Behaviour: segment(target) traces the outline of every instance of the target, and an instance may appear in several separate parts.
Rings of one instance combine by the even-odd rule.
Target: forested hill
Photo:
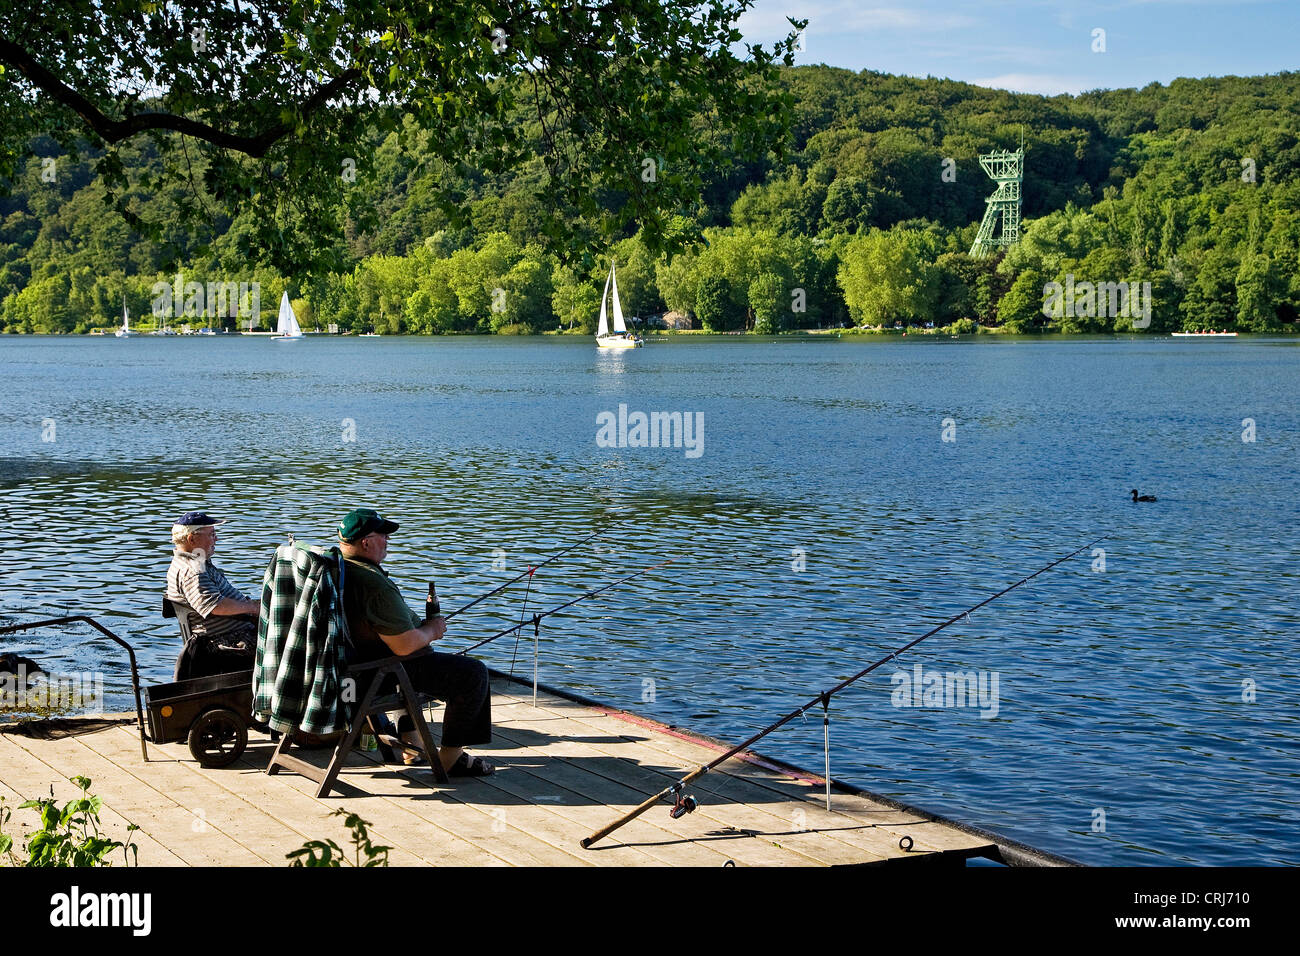
[[[708,245],[666,261],[653,259],[634,235],[613,247],[627,313],[687,312],[709,328],[775,330],[852,322],[871,325],[933,321],[961,331],[976,325],[1085,331],[1133,328],[1134,319],[1082,304],[1050,318],[1041,310],[1047,283],[1150,283],[1150,332],[1178,328],[1293,329],[1300,297],[1300,74],[1203,79],[1053,98],[991,90],[946,80],[908,78],[819,67],[785,69],[796,118],[786,157],[719,171],[688,216],[707,226]],[[559,265],[534,244],[553,212],[534,196],[541,162],[509,178],[467,177],[461,181],[472,226],[452,231],[431,195],[448,172],[429,168],[417,152],[402,154],[390,135],[359,161],[346,208],[339,209],[339,246],[346,270],[323,275],[279,276],[240,252],[245,224],[214,215],[211,235],[174,234],[165,245],[143,241],[105,205],[86,158],[61,156],[47,143],[0,205],[0,323],[10,331],[78,331],[114,323],[124,291],[133,315],[147,316],[159,280],[259,282],[265,319],[271,320],[282,289],[289,288],[308,321],[391,332],[520,331],[591,326],[608,263],[584,270]],[[976,162],[978,153],[1018,146],[1024,136],[1024,240],[1007,255],[978,261],[966,256],[993,185]],[[165,212],[178,196],[140,191],[136,201]],[[363,232],[357,210],[376,208],[378,228]],[[132,156],[141,167],[159,161],[149,146]],[[654,157],[653,144],[628,162],[639,168]]]

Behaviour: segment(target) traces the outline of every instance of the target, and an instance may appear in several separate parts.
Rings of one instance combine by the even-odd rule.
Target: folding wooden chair
[[[424,705],[436,698],[414,690],[403,662],[431,652],[427,649],[405,657],[392,656],[373,661],[348,664],[342,676],[344,681],[352,680],[357,690],[364,690],[353,711],[348,730],[336,746],[327,767],[320,768],[288,752],[296,735],[292,733],[283,735],[272,755],[266,773],[273,776],[281,767],[318,782],[317,797],[322,799],[330,793],[344,764],[366,728],[376,738],[383,763],[396,763],[393,747],[424,754],[438,784],[448,784],[449,780],[438,756],[436,746],[423,712]],[[421,745],[406,744],[394,735],[386,733],[387,721],[377,722],[379,715],[402,709],[411,720],[420,737]],[[342,561],[332,562],[337,571],[339,594],[343,586]],[[385,686],[390,676],[396,680],[396,690],[385,692]],[[351,642],[344,625],[343,638],[349,649]]]
[[[336,746],[327,767],[320,768],[287,752],[295,735],[287,734],[282,737],[270,760],[266,773],[273,776],[282,767],[318,782],[317,797],[321,799],[330,793],[342,768],[366,727],[375,737],[384,763],[396,763],[393,747],[420,753],[426,757],[438,784],[447,784],[449,780],[441,764],[430,728],[424,717],[423,706],[435,698],[414,690],[403,663],[404,658],[394,656],[376,661],[349,666],[345,678],[353,680],[365,690],[354,711],[349,729]],[[378,715],[402,709],[411,719],[420,737],[420,746],[405,743],[395,736],[383,732],[384,725],[376,722]],[[395,677],[398,685],[396,693],[380,694],[379,690],[389,674]]]

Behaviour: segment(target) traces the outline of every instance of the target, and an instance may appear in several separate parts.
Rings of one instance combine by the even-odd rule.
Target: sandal
[[[463,751],[457,761],[445,771],[449,777],[479,777],[491,775],[495,772],[495,766],[482,757],[469,755]]]

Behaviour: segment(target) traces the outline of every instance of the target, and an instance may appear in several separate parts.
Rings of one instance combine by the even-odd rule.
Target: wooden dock
[[[494,742],[475,751],[490,755],[498,767],[496,775],[437,786],[427,769],[384,766],[375,752],[353,754],[341,775],[339,793],[317,800],[313,782],[291,773],[265,775],[272,744],[267,736],[250,731],[249,747],[238,763],[223,769],[202,769],[183,744],[149,745],[149,763],[143,760],[133,714],[116,721],[88,720],[65,735],[36,736],[0,731],[0,794],[11,807],[51,791],[62,801],[77,793],[68,777],[86,775],[105,806],[100,818],[108,835],[124,840],[127,823],[135,823],[141,866],[287,865],[286,855],[309,840],[330,839],[350,852],[349,833],[333,811],[342,806],[370,821],[373,842],[391,847],[391,865],[538,866],[804,866],[964,862],[972,856],[1006,861],[1008,843],[879,798],[833,786],[831,812],[826,811],[822,778],[751,754],[729,761],[688,788],[699,800],[699,809],[674,821],[666,805],[652,810],[587,850],[578,841],[724,750],[717,742],[608,707],[543,692],[533,707],[531,689],[499,676],[493,680]],[[36,814],[16,809],[7,829],[19,847]],[[312,752],[322,766],[329,758],[329,749]],[[1019,862],[1061,862],[1046,856]]]

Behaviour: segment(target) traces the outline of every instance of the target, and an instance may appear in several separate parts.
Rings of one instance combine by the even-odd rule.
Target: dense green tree
[[[725,151],[729,162],[676,172],[700,177],[700,189],[673,205],[662,230],[684,238],[702,229],[706,240],[669,259],[633,218],[622,231],[603,232],[601,210],[623,210],[636,190],[658,189],[675,171],[675,158],[656,145],[636,144],[634,182],[612,180],[587,190],[587,208],[556,187],[536,111],[519,104],[495,120],[536,149],[500,168],[475,151],[447,160],[438,126],[395,100],[377,104],[361,131],[355,178],[310,202],[329,206],[332,226],[315,237],[335,268],[312,272],[308,260],[277,268],[288,247],[263,245],[258,214],[238,197],[213,192],[229,175],[216,156],[167,130],[89,149],[42,134],[27,137],[0,199],[0,328],[66,332],[116,324],[124,294],[134,318],[148,324],[152,284],[183,271],[185,280],[260,282],[263,329],[273,325],[280,291],[286,288],[324,323],[392,331],[467,332],[593,324],[610,258],[616,260],[626,313],[696,312],[698,283],[710,276],[726,280],[725,326],[767,325],[751,292],[760,276],[776,275],[784,286],[773,322],[778,329],[834,326],[849,319],[845,258],[874,229],[915,235],[909,261],[924,277],[908,320],[1005,322],[1007,295],[1022,274],[1034,271],[1039,300],[1044,281],[1151,282],[1151,331],[1205,327],[1295,331],[1300,304],[1300,74],[1199,80],[1057,98],[1025,96],[948,81],[802,66],[780,72],[791,107],[791,152],[745,156],[702,114],[677,118],[708,148]],[[979,151],[1018,143],[1023,128],[1027,151],[1022,242],[1001,255],[975,261],[966,256],[992,185],[975,161]],[[27,116],[11,97],[36,90],[11,66],[0,79],[0,118],[20,117],[0,138],[13,145]],[[538,239],[558,231],[595,246],[592,257],[560,266]],[[1055,326],[1084,331],[1130,330],[1131,318],[1095,312]],[[160,230],[145,235],[103,209],[116,197]],[[96,167],[112,152],[129,172],[127,191]],[[309,220],[287,205],[275,226],[293,239]],[[176,108],[179,98],[162,98],[103,109]],[[69,11],[36,10],[34,23],[76,19]],[[399,30],[384,55],[408,65]],[[1009,301],[1024,323],[1025,284]],[[186,204],[205,210],[197,224],[186,219]],[[260,115],[251,105],[239,135]],[[302,10],[332,11],[312,0]]]
[[[748,303],[754,315],[754,331],[759,334],[772,334],[781,330],[781,321],[784,314],[788,314],[787,285],[778,274],[766,272],[757,276],[751,281],[748,291]]]
[[[1043,323],[1044,283],[1042,273],[1032,268],[1020,273],[998,304],[998,320],[1006,331],[1014,333],[1024,333]]]
[[[740,325],[741,319],[732,300],[731,285],[725,277],[708,273],[700,279],[696,293],[696,314],[704,329],[713,332],[723,332],[732,330]]]
[[[339,205],[349,185],[365,175],[375,131],[395,132],[406,144],[412,116],[429,158],[453,164],[467,160],[493,175],[541,158],[547,171],[538,199],[552,196],[585,217],[602,222],[606,237],[635,221],[654,248],[665,238],[664,218],[702,191],[702,170],[726,166],[736,153],[759,156],[780,139],[788,101],[774,84],[778,57],[792,63],[793,33],[774,48],[744,44],[734,26],[752,0],[669,3],[641,0],[595,5],[529,0],[447,0],[442,3],[258,0],[216,5],[195,0],[155,2],[10,5],[0,11],[0,180],[15,177],[37,134],[47,133],[69,154],[84,140],[96,153],[95,168],[132,224],[159,238],[166,220],[143,218],[128,197],[135,184],[185,184],[177,209],[185,223],[203,222],[211,205],[252,217],[250,250],[288,271],[333,258]],[[158,178],[132,176],[121,150],[147,139],[169,159]],[[583,245],[592,235],[547,221],[544,236],[559,246]],[[437,196],[451,222],[463,216],[455,191]],[[622,202],[601,206],[594,196],[619,191]],[[657,175],[645,178],[642,163],[651,148]],[[708,114],[711,135],[700,135],[695,117]],[[286,216],[300,228],[284,230]]]
[[[1265,255],[1257,254],[1244,258],[1238,271],[1235,284],[1237,307],[1236,321],[1239,328],[1248,331],[1261,332],[1276,331],[1279,325],[1276,304],[1281,290],[1281,283],[1275,263]]]
[[[876,229],[864,235],[855,236],[845,249],[839,272],[839,279],[850,314],[856,323],[872,325],[924,321],[932,315],[936,300],[935,270],[925,257],[925,241],[921,234],[913,230],[896,229],[889,232]]]
[[[551,300],[552,310],[562,328],[591,335],[595,330],[598,317],[601,291],[592,280],[578,276],[571,267],[563,266],[553,272],[554,291]]]

